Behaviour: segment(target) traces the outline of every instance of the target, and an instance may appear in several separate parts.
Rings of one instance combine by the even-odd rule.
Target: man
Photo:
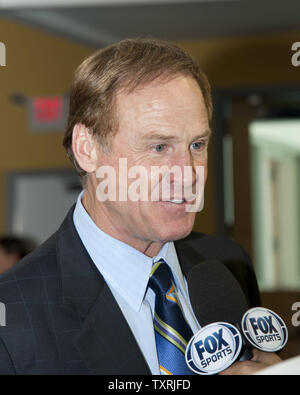
[[[205,183],[207,171],[207,149],[210,135],[211,101],[208,82],[194,61],[185,52],[173,45],[157,40],[142,39],[123,41],[98,51],[83,62],[77,69],[71,93],[69,121],[64,140],[64,146],[82,178],[84,191],[56,234],[2,278],[0,286],[0,300],[6,304],[7,326],[1,331],[0,369],[2,373],[25,374],[187,374],[186,366],[180,365],[184,352],[177,352],[181,346],[168,351],[175,341],[166,342],[163,324],[158,331],[157,312],[168,299],[160,299],[159,286],[155,271],[164,271],[164,280],[171,281],[168,295],[186,332],[195,333],[200,327],[191,307],[186,279],[189,270],[203,260],[213,258],[224,262],[239,282],[250,307],[259,304],[259,298],[254,274],[246,255],[238,245],[210,236],[194,234],[188,237],[192,230],[196,211],[201,205],[194,188]],[[240,362],[232,367],[234,373],[245,370],[250,372],[274,362],[273,358],[257,352],[256,361]],[[136,174],[138,169],[143,176],[137,189],[130,181],[129,172]],[[182,172],[168,172],[174,166]],[[174,369],[167,364],[175,359]],[[152,173],[157,168],[162,169],[161,173]],[[128,174],[123,173],[125,162]],[[135,198],[143,192],[143,198]]]

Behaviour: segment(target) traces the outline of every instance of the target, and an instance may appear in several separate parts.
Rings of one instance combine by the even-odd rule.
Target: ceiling
[[[97,47],[106,45],[124,38],[133,37],[150,36],[170,40],[186,40],[213,37],[221,37],[262,33],[279,32],[300,29],[300,0],[197,0],[192,1],[126,0],[88,0],[84,1],[76,0],[60,0],[48,0],[45,7],[42,0],[0,0],[0,14],[82,43]],[[78,5],[82,2],[86,5]]]

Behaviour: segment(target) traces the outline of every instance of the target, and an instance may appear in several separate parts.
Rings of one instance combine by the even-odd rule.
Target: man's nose
[[[171,168],[179,170],[178,171],[170,172],[169,182],[175,186],[177,185],[178,187],[182,186],[183,189],[188,187],[193,188],[197,180],[197,175],[195,169],[195,165],[191,153],[184,153],[176,156],[172,162]]]

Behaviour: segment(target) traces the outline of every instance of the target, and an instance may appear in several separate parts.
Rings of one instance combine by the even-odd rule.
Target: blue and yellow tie
[[[188,341],[192,338],[193,334],[182,313],[175,295],[171,271],[164,260],[160,260],[154,264],[150,277],[149,286],[156,294],[155,302],[154,325],[157,350],[161,374],[168,375],[190,375],[194,373],[188,367],[185,361],[185,351]]]

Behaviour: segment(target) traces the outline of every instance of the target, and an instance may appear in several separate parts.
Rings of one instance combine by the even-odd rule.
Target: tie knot
[[[156,296],[166,295],[172,286],[172,278],[173,280],[172,274],[170,269],[164,260],[160,260],[154,264],[150,277],[149,281],[149,285],[151,289],[155,292]]]

